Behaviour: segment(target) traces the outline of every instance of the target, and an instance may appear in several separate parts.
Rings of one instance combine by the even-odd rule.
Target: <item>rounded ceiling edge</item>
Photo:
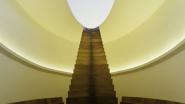
[[[162,59],[179,48],[181,46],[184,44],[185,44],[185,36],[184,39],[182,39],[179,43],[175,45],[170,49],[158,56],[157,56],[151,60],[148,61],[142,64],[138,65],[137,66],[126,69],[117,70],[109,72],[114,76],[119,75],[130,72],[137,71],[154,63],[157,61],[161,60]],[[0,47],[2,48],[12,55],[21,60],[29,64],[39,68],[43,69],[47,71],[53,72],[65,75],[70,76],[74,73],[70,71],[67,71],[69,72],[61,70],[53,68],[48,67],[44,65],[41,65],[36,63],[32,60],[30,60],[18,54],[9,48],[5,45],[0,42]]]
[[[20,55],[12,50],[2,43],[0,41],[0,47],[10,54],[14,56],[24,62],[28,64],[41,69],[44,70],[51,72],[62,74],[67,76],[71,76],[73,72],[70,71],[66,72],[68,71],[64,71],[60,69],[61,70],[57,69],[48,67],[47,66],[35,63],[34,61],[26,58],[21,55]]]
[[[110,72],[113,76],[120,75],[126,73],[128,73],[136,71],[141,70],[146,67],[151,65],[158,61],[162,60],[164,58],[169,55],[173,52],[174,52],[181,46],[185,44],[185,35],[182,40],[178,43],[173,46],[169,49],[161,54],[162,55],[157,56],[154,58],[150,60],[148,60],[148,61],[144,63],[139,65],[135,65],[134,67],[126,68],[121,69],[123,68],[121,68]]]

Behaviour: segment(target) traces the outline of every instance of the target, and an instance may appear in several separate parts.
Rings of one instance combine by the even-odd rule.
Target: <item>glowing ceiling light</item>
[[[77,19],[80,24],[87,28],[95,28],[101,25],[105,20],[108,16],[110,12],[115,1],[116,0],[67,0],[70,8],[72,12],[72,13],[76,19]]]

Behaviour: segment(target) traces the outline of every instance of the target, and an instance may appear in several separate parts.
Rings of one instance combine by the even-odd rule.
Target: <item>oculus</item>
[[[115,0],[67,0],[69,6],[72,12],[72,13],[77,20],[80,24],[87,28],[91,28],[90,29],[99,27],[105,20],[108,16],[111,10]]]

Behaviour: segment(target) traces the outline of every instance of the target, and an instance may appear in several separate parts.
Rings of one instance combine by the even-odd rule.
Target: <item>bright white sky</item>
[[[101,25],[105,20],[109,14],[110,10],[111,10],[115,0],[68,0],[68,3],[71,10],[75,18],[77,19],[80,24],[87,28],[95,28]]]

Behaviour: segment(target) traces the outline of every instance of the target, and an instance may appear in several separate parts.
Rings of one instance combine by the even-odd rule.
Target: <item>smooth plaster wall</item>
[[[117,96],[120,98],[122,96],[130,96],[141,97],[152,98],[168,100],[181,102],[185,104],[185,44],[181,46],[176,50],[164,58],[142,69],[120,75],[115,76],[113,77],[114,81],[115,88],[117,92]]]
[[[131,72],[118,75],[117,76],[113,76],[115,88],[117,92],[117,96],[121,99],[121,96],[131,96],[146,97],[163,99],[175,101],[184,102],[185,103],[185,72],[185,43],[175,51],[163,59],[157,62],[142,69]],[[39,98],[52,97],[61,96],[65,99],[67,95],[68,87],[70,83],[70,78],[71,77],[51,72],[43,71],[30,65],[25,63],[9,54],[1,48],[0,49],[0,104],[5,104],[9,102]]]
[[[0,104],[6,104],[12,102],[34,99],[52,97],[64,97],[64,99],[67,95],[67,93],[70,77],[51,72],[43,71],[30,65],[25,63],[20,60],[9,54],[1,48],[0,49]]]

